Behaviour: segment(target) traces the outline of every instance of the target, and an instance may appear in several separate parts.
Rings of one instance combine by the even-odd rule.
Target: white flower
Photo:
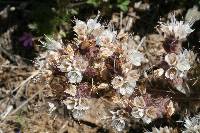
[[[186,94],[186,90],[185,89],[182,85],[183,84],[179,85],[175,85],[177,84],[174,85],[177,90],[184,94]]]
[[[119,76],[117,76],[112,80],[111,84],[112,84],[114,89],[117,89],[118,92],[123,95],[128,95],[128,96],[133,94],[131,93],[133,93],[136,86],[136,81],[132,80],[134,81],[127,82],[129,81],[124,81],[123,77]]]
[[[164,69],[160,68],[155,70],[154,69],[154,73],[153,71],[155,77],[159,77],[163,75],[164,71]]]
[[[148,107],[145,111],[145,113],[147,116],[148,117],[153,119],[157,118],[157,108],[156,108],[152,106]]]
[[[60,65],[56,67],[59,68],[61,72],[68,72],[72,70],[72,66],[70,65],[67,66],[63,64]]]
[[[57,68],[59,68],[61,72],[68,72],[72,70],[72,65],[68,59],[63,59],[60,65],[57,66]]]
[[[112,128],[113,127],[119,132],[123,131],[123,129],[124,129],[126,124],[124,119],[122,118],[116,118],[118,119],[114,119],[111,124]]]
[[[144,60],[144,54],[136,50],[132,50],[134,51],[129,52],[128,56],[129,60],[133,65],[137,66],[141,66],[141,62],[145,61]]]
[[[89,19],[87,22],[87,24],[88,30],[92,30],[97,29],[101,27],[101,24],[96,21],[98,20],[94,19]]]
[[[70,71],[67,75],[68,79],[70,83],[80,83],[81,82],[83,77],[80,71],[74,70],[72,71]]]
[[[104,46],[111,44],[115,39],[116,35],[117,34],[113,32],[108,29],[107,29],[103,31],[97,39],[96,43],[97,41],[97,45]]]
[[[165,77],[171,79],[171,80],[176,78],[178,76],[178,72],[176,68],[174,67],[170,67],[165,73]]]
[[[132,64],[129,62],[125,62],[127,63],[123,63],[121,67],[122,67],[123,74],[124,72],[125,74],[129,72],[132,68]]]
[[[97,22],[97,19],[89,19],[87,22],[88,31],[86,32],[90,32],[89,33],[91,32],[94,36],[96,36],[100,33],[101,29],[101,24]]]
[[[188,71],[191,67],[189,63],[185,58],[183,58],[179,59],[179,60],[176,66],[177,66],[178,69],[183,72],[184,71]]]
[[[119,76],[116,76],[112,81],[111,83],[114,89],[118,89],[119,88],[124,84],[124,80],[123,77]]]
[[[126,82],[118,89],[120,90],[118,90],[120,94],[124,95],[128,95],[129,96],[130,94],[131,96],[134,91],[136,84],[136,82],[132,82],[132,84],[128,83],[130,82]]]
[[[129,83],[138,81],[138,80],[140,76],[140,75],[137,70],[131,70],[127,72],[126,75],[126,81],[130,82]]]
[[[184,52],[179,54],[179,59],[177,65],[176,63],[176,67],[179,69],[177,70],[180,70],[181,72],[188,71],[191,67],[190,63],[191,65],[194,61],[196,57],[195,56],[193,52],[190,52],[186,50],[184,50]]]
[[[177,64],[178,60],[178,56],[174,53],[169,53],[171,54],[168,54],[165,56],[165,60],[170,66],[175,65]]]
[[[197,56],[198,55],[193,52],[193,51],[185,49],[183,52],[183,54],[185,58],[189,63],[191,65],[194,63]]]
[[[100,55],[103,57],[108,57],[112,55],[113,53],[113,51],[106,47],[101,47],[100,50]]]
[[[84,106],[80,104],[80,105],[75,106],[73,110],[72,109],[72,114],[75,119],[81,119],[84,115],[86,113],[84,112],[90,108],[86,106]]]
[[[72,114],[75,119],[79,119],[82,118],[85,112],[85,111],[89,109],[89,107],[83,104],[82,105],[80,99],[77,99],[70,97],[69,98],[63,101],[63,102],[67,107],[67,109],[72,110]]]
[[[137,107],[133,107],[132,110],[131,114],[134,118],[138,119],[143,117],[144,115],[144,109],[138,108]]]
[[[79,35],[85,35],[87,30],[87,26],[85,22],[79,20],[75,20],[76,24],[74,27],[73,27],[75,32]]]
[[[182,132],[185,133],[194,133],[192,132],[197,133],[199,133],[200,131],[200,116],[196,115],[198,116],[191,117],[193,118],[187,118],[189,117],[185,118],[185,122],[184,126],[186,127],[186,130]]]
[[[185,120],[185,122],[184,126],[188,129],[195,126],[196,125],[200,125],[200,116],[196,115],[198,116],[195,116],[191,118],[186,117]]]
[[[175,35],[176,38],[180,40],[185,40],[188,35],[195,30],[191,29],[191,27],[193,24],[193,22],[185,22],[185,23],[182,21],[177,21],[174,14],[173,16],[172,14],[170,21],[169,21],[166,23],[160,23],[160,30],[165,33],[166,36],[173,35]]]
[[[88,64],[88,60],[87,62],[82,56],[75,56],[74,61],[73,59],[73,64],[74,68],[79,70],[83,72],[85,71],[89,63]]]
[[[82,118],[84,114],[84,111],[83,110],[73,109],[72,113],[73,117],[73,118],[78,119]]]
[[[138,108],[143,108],[147,105],[146,104],[143,97],[141,96],[136,96],[134,99],[133,103],[135,107],[136,106]]]
[[[100,86],[99,84],[97,88],[100,90],[106,89],[110,86],[106,83],[101,83]]]
[[[191,67],[188,61],[184,60],[182,60],[178,62],[177,67],[179,70],[183,72],[184,71],[188,71]]]

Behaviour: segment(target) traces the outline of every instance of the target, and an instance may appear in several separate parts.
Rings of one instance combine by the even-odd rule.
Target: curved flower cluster
[[[170,80],[175,88],[181,92],[185,94],[187,93],[183,85],[184,80],[187,80],[187,75],[189,71],[192,67],[194,65],[197,54],[196,54],[192,51],[187,49],[183,50],[182,46],[182,42],[186,40],[186,38],[190,33],[194,31],[191,27],[194,22],[189,23],[185,23],[182,21],[177,21],[174,15],[171,16],[171,20],[166,23],[160,23],[159,31],[163,33],[164,33],[164,37],[163,48],[165,49],[166,53],[163,61],[165,62],[164,65],[161,65],[161,69],[165,69],[165,77]]]
[[[56,41],[46,36],[47,41],[46,43],[42,42],[47,48],[47,53],[39,59],[39,62],[44,62],[40,66],[40,70],[46,70],[50,71],[48,74],[49,85],[53,93],[71,112],[73,117],[77,119],[82,119],[86,112],[91,109],[91,105],[87,103],[87,99],[104,99],[112,105],[112,109],[111,107],[107,109],[112,115],[110,124],[118,131],[124,130],[129,124],[129,120],[141,120],[147,124],[158,118],[166,116],[171,116],[175,111],[173,103],[168,96],[158,96],[154,97],[148,92],[149,86],[145,86],[149,80],[148,75],[145,71],[150,65],[148,57],[145,52],[145,37],[138,43],[133,43],[133,39],[126,33],[122,32],[118,33],[108,26],[101,25],[98,21],[98,16],[94,19],[90,19],[86,22],[76,19],[74,28],[73,29],[76,34],[73,42],[66,45],[61,42]],[[163,42],[163,46],[166,52],[162,61],[157,63],[156,69],[152,69],[156,79],[157,77],[169,80],[180,89],[185,79],[187,79],[187,74],[194,63],[196,56],[192,51],[188,50],[176,49],[186,37],[190,33],[193,31],[190,27],[192,25],[176,21],[174,16],[169,24],[160,23],[160,31],[164,32],[165,41]],[[161,129],[155,129],[155,131],[162,130],[162,131],[167,130],[165,127]]]

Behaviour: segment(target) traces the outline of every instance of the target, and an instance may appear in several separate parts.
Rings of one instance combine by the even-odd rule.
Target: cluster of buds
[[[144,78],[144,73],[143,73],[148,66],[148,60],[142,45],[145,38],[144,38],[137,44],[131,42],[132,38],[126,33],[122,32],[118,33],[108,26],[102,25],[98,21],[99,14],[95,19],[90,19],[86,22],[76,19],[74,29],[76,36],[73,42],[66,45],[60,42],[47,37],[47,43],[42,42],[47,48],[47,53],[39,59],[41,63],[40,68],[41,70],[50,71],[48,76],[49,84],[53,93],[58,98],[63,102],[72,113],[72,116],[77,119],[81,119],[87,110],[89,110],[92,105],[86,104],[88,99],[97,98],[105,99],[116,107],[117,111],[112,111],[112,108],[108,109],[112,115],[111,125],[118,131],[122,131],[128,124],[129,120],[132,119],[136,121],[141,120],[145,123],[149,123],[155,119],[165,116],[169,117],[174,113],[175,109],[172,101],[167,97],[156,96],[156,98],[147,93],[148,87],[143,90],[140,89],[143,82],[150,79]],[[181,88],[182,83],[187,77],[187,73],[193,65],[196,55],[191,51],[186,50],[182,51],[181,42],[185,40],[188,34],[192,32],[191,24],[176,21],[173,16],[171,22],[160,24],[160,29],[164,34],[165,41],[164,41],[163,46],[166,51],[165,57],[161,62],[158,69],[154,70],[154,74],[159,77],[164,76],[175,84],[176,81],[177,88]]]
[[[188,38],[186,38],[190,33],[194,31],[191,27],[193,25],[194,21],[190,22],[178,21],[176,20],[175,15],[171,15],[171,20],[166,23],[160,23],[158,30],[162,34],[164,38],[163,47],[166,52],[165,56],[164,54],[164,59],[162,59],[161,68],[163,74],[165,71],[165,78],[169,79],[173,86],[179,91],[185,94],[187,93],[186,88],[183,87],[183,83],[188,79],[187,75],[189,71],[194,65],[196,58],[197,54],[196,54],[192,51],[187,49],[183,50],[182,43]]]

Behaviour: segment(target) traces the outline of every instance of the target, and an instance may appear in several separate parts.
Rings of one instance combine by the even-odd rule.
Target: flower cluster
[[[196,56],[192,51],[184,50],[183,52],[178,55],[174,53],[169,53],[165,56],[165,60],[168,64],[169,65],[169,69],[167,70],[165,74],[166,78],[168,78],[172,80],[177,78],[180,77],[186,77],[187,71],[190,70],[190,69],[193,64],[195,60]]]
[[[194,31],[191,27],[193,25],[194,21],[189,22],[179,21],[176,20],[175,15],[172,15],[170,21],[169,21],[166,23],[161,22],[158,29],[160,33],[163,33],[164,35],[165,40],[163,44],[164,49],[169,53],[180,53],[182,50],[182,42],[186,40],[188,35]]]
[[[194,31],[191,27],[194,22],[191,22],[185,23],[182,21],[177,21],[174,15],[171,16],[171,20],[166,23],[160,23],[159,30],[161,32],[164,34],[164,38],[163,47],[164,48],[166,52],[165,56],[163,60],[161,60],[165,62],[164,65],[161,65],[161,69],[165,69],[165,77],[170,80],[175,87],[176,89],[185,94],[187,93],[184,88],[182,84],[183,84],[184,80],[187,80],[187,74],[192,67],[194,65],[197,54],[196,54],[192,51],[187,49],[183,50],[182,46],[182,42],[186,40],[186,38],[190,33]]]
[[[170,116],[174,113],[175,110],[173,106],[173,102],[168,99],[161,98],[155,99],[153,99],[150,95],[146,95],[144,96],[136,96],[133,101],[133,105],[132,109],[131,114],[134,118],[138,119],[138,118],[142,119],[145,123],[149,123],[153,120],[157,118],[159,118],[163,117],[163,114]]]
[[[186,129],[186,130],[182,132],[185,133],[189,133],[193,132],[196,133],[200,132],[200,116],[198,115],[195,116],[191,118],[186,117],[185,120],[185,124],[184,125]]]
[[[148,57],[145,51],[145,38],[141,39],[138,43],[133,43],[133,39],[126,33],[120,32],[118,33],[108,26],[102,25],[98,22],[99,15],[94,19],[90,19],[86,22],[76,19],[74,28],[73,29],[76,35],[72,43],[64,44],[60,41],[56,41],[48,37],[47,38],[47,43],[41,42],[46,46],[47,50],[46,54],[40,58],[40,62],[44,62],[40,66],[40,70],[50,71],[48,74],[49,86],[55,97],[56,97],[71,111],[72,115],[75,119],[81,119],[87,111],[91,109],[90,104],[86,104],[88,99],[104,99],[112,105],[112,108],[108,108],[108,110],[112,115],[110,124],[118,131],[124,130],[127,126],[130,119],[136,121],[141,120],[147,124],[158,118],[166,116],[170,117],[175,112],[174,103],[168,96],[157,96],[155,97],[147,90],[152,88],[149,85],[145,86],[150,79],[148,79],[148,74],[152,72],[145,72],[150,65]],[[191,24],[176,21],[173,16],[171,22],[163,23],[160,24],[160,29],[164,34],[164,38],[163,47],[165,51],[164,55],[160,55],[162,60],[157,62],[156,69],[153,69],[153,75],[160,78],[163,77],[164,81],[168,82],[170,80],[177,88],[181,89],[183,81],[187,79],[187,74],[194,64],[196,56],[191,50],[182,50],[181,42],[186,39],[187,35],[193,31],[191,28]],[[165,128],[160,129],[155,129],[156,131],[161,130],[164,132]]]
[[[182,40],[186,40],[186,38],[190,33],[194,31],[195,30],[191,29],[191,25],[192,26],[194,22],[192,20],[191,22],[177,21],[174,14],[172,14],[171,17],[170,21],[169,21],[166,23],[160,23],[161,25],[160,24],[160,29],[164,34],[164,35],[166,38],[172,36],[174,36],[175,39],[182,41]]]
[[[120,76],[115,76],[111,83],[113,86],[113,88],[117,90],[120,94],[125,95],[129,95],[129,96],[133,94],[131,93],[133,93],[136,86],[136,82],[139,78],[140,75],[137,70],[131,70],[126,73],[125,74],[125,78]]]

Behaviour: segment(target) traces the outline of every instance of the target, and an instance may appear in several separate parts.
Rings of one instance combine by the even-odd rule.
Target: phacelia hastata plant
[[[169,97],[153,96],[148,92],[149,86],[146,86],[146,82],[152,79],[148,77],[151,72],[146,72],[147,68],[150,66],[148,57],[145,50],[145,38],[141,39],[139,44],[132,43],[133,38],[126,33],[114,31],[111,27],[105,25],[101,25],[98,21],[99,14],[95,19],[90,19],[86,22],[76,19],[74,29],[76,36],[73,40],[73,43],[64,44],[47,37],[47,43],[42,42],[47,48],[47,52],[37,61],[44,65],[40,66],[40,70],[48,73],[45,77],[55,97],[61,101],[66,106],[68,110],[71,110],[72,116],[76,119],[84,119],[84,115],[87,115],[87,112],[93,112],[93,116],[99,116],[93,119],[98,119],[100,114],[96,114],[97,110],[95,109],[92,110],[92,105],[90,101],[95,100],[103,99],[107,102],[103,102],[100,104],[107,104],[108,101],[111,106],[105,109],[111,113],[103,114],[100,117],[107,119],[97,124],[100,124],[114,127],[117,131],[121,131],[128,127],[130,121],[142,121],[145,123],[149,123],[158,118],[165,117],[169,117],[175,112],[174,103]],[[171,21],[166,23],[160,23],[159,31],[163,32],[164,38],[163,47],[165,51],[161,57],[161,61],[156,62],[157,67],[153,71],[154,78],[162,78],[164,82],[169,82],[175,86],[180,91],[184,93],[183,84],[187,79],[187,74],[193,66],[196,56],[191,50],[183,50],[182,43],[193,30],[190,23],[178,22],[173,15]]]

